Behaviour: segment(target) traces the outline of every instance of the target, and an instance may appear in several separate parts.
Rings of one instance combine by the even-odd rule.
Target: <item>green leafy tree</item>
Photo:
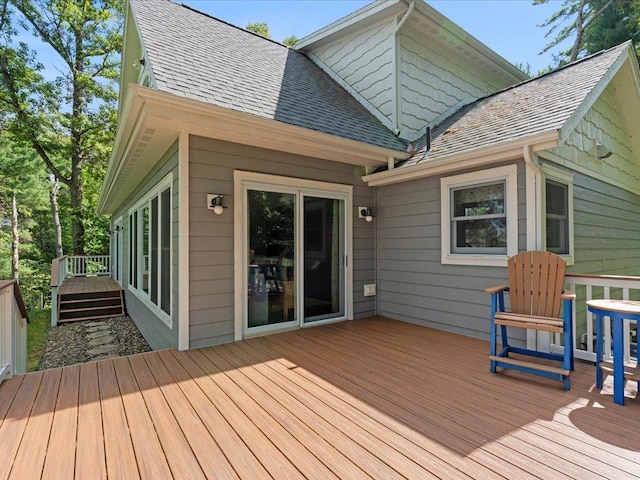
[[[540,26],[548,29],[545,36],[554,38],[544,48],[541,53],[546,53],[567,40],[573,40],[570,47],[553,56],[558,67],[582,57],[613,46],[630,39],[634,41],[637,49],[640,38],[640,2],[631,2],[627,0],[563,0],[560,8]],[[548,4],[551,0],[534,0],[533,5]]]
[[[299,39],[294,35],[291,35],[283,40],[283,44],[286,45],[291,48],[297,43]]]
[[[51,183],[50,176],[33,150],[20,145],[7,131],[0,131],[0,278],[19,278],[24,295],[28,298],[38,297],[47,290],[48,280],[48,267],[53,257],[52,253],[47,254],[43,245],[51,242],[51,225],[48,221],[48,189]],[[41,234],[35,233],[47,229]]]
[[[268,25],[264,22],[257,22],[255,23],[250,23],[246,25],[245,29],[252,32],[260,35],[266,38],[271,39]]]
[[[0,110],[4,112],[4,124],[19,140],[31,146],[55,178],[68,189],[73,250],[76,254],[84,254],[86,226],[101,223],[94,218],[94,206],[84,198],[87,184],[87,164],[95,172],[102,174],[108,159],[108,146],[112,144],[115,129],[117,93],[115,86],[119,76],[119,54],[122,42],[121,29],[124,2],[120,0],[0,0]],[[43,65],[38,61],[37,54],[19,39],[24,31],[28,31],[36,38],[52,48],[62,62],[58,67],[59,74],[54,80],[43,77]]]

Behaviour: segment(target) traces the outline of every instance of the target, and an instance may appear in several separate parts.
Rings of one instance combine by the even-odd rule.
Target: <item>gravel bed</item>
[[[95,325],[99,322],[108,324],[108,332],[114,339],[110,342],[114,347],[113,356],[125,356],[150,351],[150,347],[132,320],[128,317],[115,317],[93,321],[81,321],[61,324],[49,329],[43,354],[36,370],[41,370],[88,362],[100,359],[88,353],[90,349],[88,336]]]

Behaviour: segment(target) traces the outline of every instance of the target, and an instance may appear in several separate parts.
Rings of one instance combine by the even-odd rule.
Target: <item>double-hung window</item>
[[[544,218],[543,222],[545,247],[546,250],[563,256],[571,265],[573,254],[573,177],[571,173],[543,164],[542,169],[544,180],[543,204]]]
[[[172,247],[171,243],[172,215],[171,195],[172,175],[168,175],[148,194],[129,211],[129,243],[130,247],[129,270],[129,290],[134,293],[166,323],[171,327],[171,255]]]
[[[442,263],[478,265],[504,265],[507,257],[517,253],[517,166],[510,165],[441,179],[442,219]]]

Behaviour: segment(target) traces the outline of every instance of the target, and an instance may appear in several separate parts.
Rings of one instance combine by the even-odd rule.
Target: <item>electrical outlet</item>
[[[375,296],[376,294],[376,284],[366,284],[368,285],[364,285],[364,296],[366,297],[371,296]]]

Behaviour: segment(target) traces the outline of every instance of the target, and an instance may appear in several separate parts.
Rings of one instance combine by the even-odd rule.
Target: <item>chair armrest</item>
[[[570,291],[564,291],[561,296],[562,299],[565,300],[574,300],[576,299],[576,295],[574,292]]]
[[[491,287],[485,289],[485,292],[489,294],[493,294],[505,291],[508,291],[509,287],[508,285],[503,285],[499,286]]]

